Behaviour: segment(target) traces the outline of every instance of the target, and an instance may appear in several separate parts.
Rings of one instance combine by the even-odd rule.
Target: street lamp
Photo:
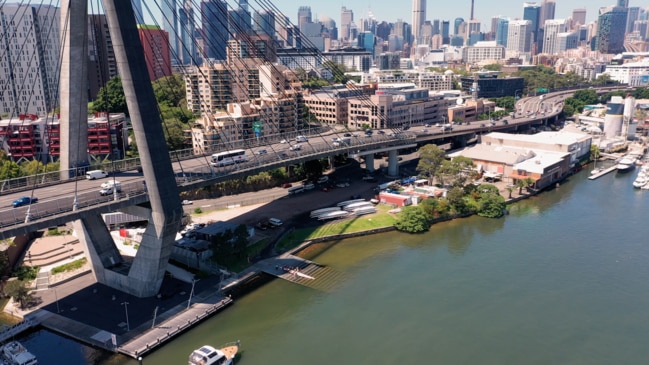
[[[124,301],[126,302],[122,302],[121,305],[124,305],[126,317],[127,332],[130,331],[130,327],[129,320],[128,311],[127,307],[129,303],[129,302]]]
[[[194,289],[195,284],[196,280],[192,280],[192,287],[190,293],[189,299],[188,300],[187,309],[189,309],[191,304],[191,300],[193,295]]]
[[[60,313],[59,303],[58,299],[57,290],[55,286],[54,288],[55,300],[56,303],[57,313]]]

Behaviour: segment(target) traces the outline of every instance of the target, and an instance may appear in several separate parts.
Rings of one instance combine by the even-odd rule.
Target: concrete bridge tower
[[[73,224],[80,240],[84,244],[98,282],[139,297],[156,296],[162,283],[176,235],[180,225],[183,212],[160,117],[136,26],[135,16],[132,6],[124,6],[124,1],[107,0],[103,2],[115,53],[119,73],[121,77],[132,126],[134,131],[150,201],[150,208],[136,206],[129,209],[130,213],[149,218],[149,223],[146,229],[136,256],[132,262],[126,262],[119,253],[105,223],[99,214],[88,214]],[[86,28],[87,14],[80,14],[68,17],[70,33],[75,34]],[[77,57],[76,64],[85,64],[88,58],[84,54]],[[66,6],[85,4],[87,2],[65,0]],[[82,88],[85,83],[81,85],[71,85],[69,89]],[[81,129],[86,127],[76,126]]]

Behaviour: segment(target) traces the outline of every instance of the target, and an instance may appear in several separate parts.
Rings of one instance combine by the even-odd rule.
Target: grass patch
[[[380,205],[377,208],[377,213],[353,218],[330,222],[316,227],[299,228],[288,234],[278,243],[278,249],[282,252],[296,247],[304,241],[328,236],[365,231],[380,228],[393,226],[396,221],[395,217],[387,212],[392,208],[388,206]]]
[[[86,257],[79,259],[66,264],[62,265],[52,268],[51,273],[52,274],[57,274],[69,271],[71,271],[79,269],[85,265],[87,261]]]

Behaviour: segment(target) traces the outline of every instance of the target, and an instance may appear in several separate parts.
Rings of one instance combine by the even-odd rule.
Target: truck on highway
[[[333,146],[336,147],[345,146],[345,145],[349,146],[351,143],[351,138],[349,137],[342,137],[344,138],[339,138],[335,141],[333,142]]]
[[[110,181],[101,184],[101,190],[98,192],[103,196],[113,194],[115,191],[119,193],[122,189],[121,187],[121,183],[118,181]]]

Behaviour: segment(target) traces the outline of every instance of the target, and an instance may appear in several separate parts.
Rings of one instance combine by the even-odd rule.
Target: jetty
[[[611,172],[616,170],[616,165],[612,165],[614,166],[609,167],[598,172],[594,174],[592,174],[587,178],[590,180],[594,180]]]

